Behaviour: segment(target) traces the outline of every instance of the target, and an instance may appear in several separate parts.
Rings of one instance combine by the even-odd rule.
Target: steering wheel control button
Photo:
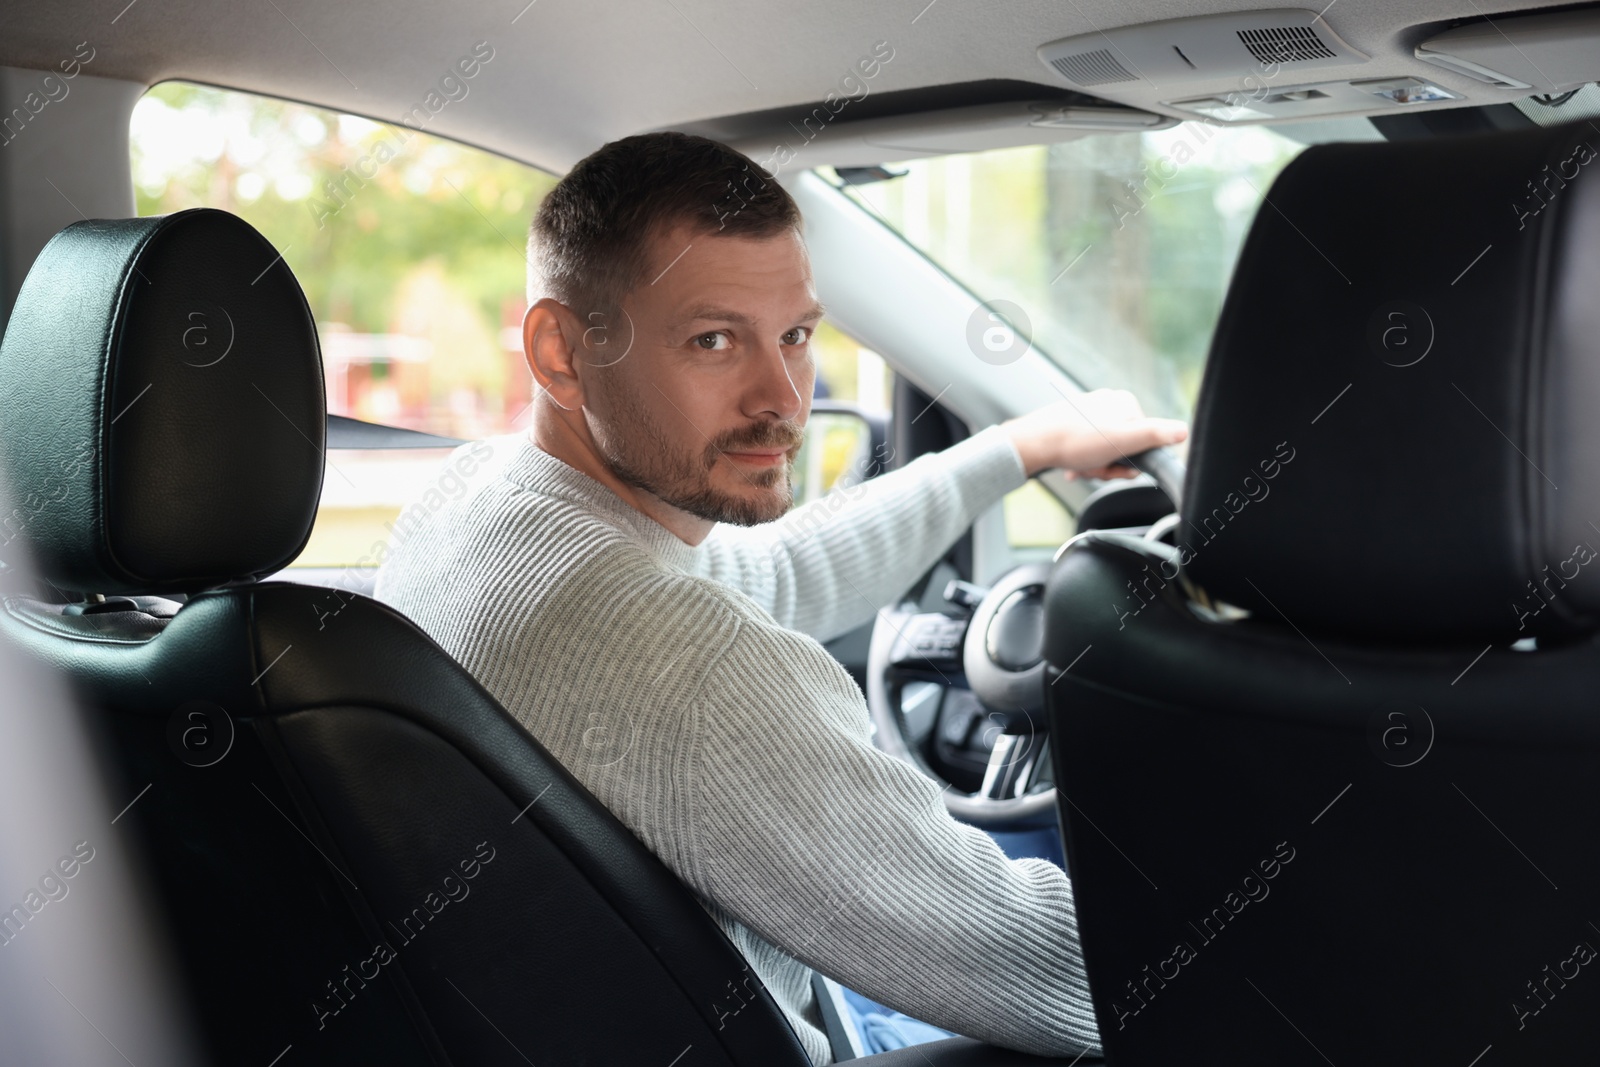
[[[896,662],[905,662],[909,660],[950,661],[959,660],[968,623],[965,618],[958,618],[938,613],[927,613],[912,616],[903,627],[903,638],[897,645]]]
[[[1025,670],[1041,662],[1043,657],[1044,629],[1043,586],[1033,585],[1012,592],[1001,601],[987,627],[985,645],[989,658],[999,666],[1011,671]]]

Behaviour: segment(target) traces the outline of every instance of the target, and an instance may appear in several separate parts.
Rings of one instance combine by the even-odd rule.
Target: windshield
[[[1156,132],[1094,135],[1063,143],[914,160],[892,166],[905,176],[846,188],[848,193],[985,302],[1008,301],[998,306],[1017,328],[1074,379],[1086,386],[1129,388],[1152,413],[1187,419],[1192,412],[1208,347],[1235,259],[1258,205],[1277,173],[1306,146],[1264,127],[1227,128],[1192,122]],[[1344,130],[1358,137],[1377,137],[1367,122],[1364,130]]]

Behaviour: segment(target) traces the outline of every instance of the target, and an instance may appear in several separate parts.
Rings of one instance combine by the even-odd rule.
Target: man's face
[[[815,370],[808,342],[823,312],[814,292],[806,249],[797,231],[764,238],[723,236],[677,228],[664,231],[650,246],[645,279],[621,302],[624,313],[602,336],[591,329],[581,367],[589,428],[604,460],[619,479],[701,519],[751,525],[783,516],[792,502],[791,470],[809,413]]]

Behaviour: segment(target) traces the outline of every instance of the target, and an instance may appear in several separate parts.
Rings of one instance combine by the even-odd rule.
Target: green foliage
[[[156,85],[134,111],[132,149],[139,213],[156,214],[202,205],[230,210],[252,223],[275,244],[300,280],[319,322],[344,322],[362,333],[389,331],[402,281],[419,265],[431,261],[479,308],[490,331],[499,328],[506,302],[520,299],[525,289],[525,238],[531,212],[556,179],[527,166],[401,126],[373,123],[298,104],[177,82]],[[377,164],[380,143],[400,147],[394,158]]]
[[[1261,194],[1301,146],[1257,128],[1224,129],[1188,124],[1163,132],[1094,135],[1063,143],[912,161],[906,178],[848,190],[984,300],[1004,299],[1019,305],[1029,317],[1033,342],[1078,381],[1089,387],[1114,386],[1132,389],[1153,412],[1184,417],[1192,410],[1211,336],[1234,260]]]

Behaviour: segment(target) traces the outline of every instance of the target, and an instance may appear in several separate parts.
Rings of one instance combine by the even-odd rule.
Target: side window
[[[878,353],[866,348],[830,322],[823,321],[812,338],[812,352],[816,368],[813,408],[805,439],[794,469],[794,505],[798,506],[862,481],[876,460],[881,463],[886,457],[887,440],[873,441],[872,426],[886,427],[892,392],[892,373]]]
[[[251,94],[180,82],[154,86],[134,109],[129,135],[138,209],[144,216],[203,206],[225,209],[249,221],[277,247],[304,289],[321,337],[329,413],[463,441],[525,432],[530,424],[531,382],[521,352],[520,326],[525,310],[525,237],[529,218],[557,179],[542,171],[409,128]],[[339,570],[369,562],[412,494],[436,475],[449,447],[348,448],[329,448],[322,501],[310,541],[294,567]],[[869,422],[829,406],[847,406],[880,420],[889,416],[892,374],[881,358],[826,321],[812,339],[817,368],[816,409],[795,473],[797,505],[859,481],[874,458]]]
[[[812,349],[817,371],[818,386],[815,391],[817,398],[850,403],[866,411],[887,414],[891,407],[893,375],[881,356],[862,345],[832,323],[825,320],[819,326],[812,340]]]
[[[157,215],[200,205],[225,209],[246,219],[276,246],[303,286],[321,336],[330,413],[457,439],[477,439],[527,429],[532,385],[521,356],[520,323],[525,310],[524,242],[529,217],[556,180],[540,170],[408,128],[254,95],[170,81],[153,87],[135,108],[129,133],[139,213]],[[436,473],[447,448],[334,449],[330,449],[322,501],[312,538],[296,567],[343,568],[369,558],[410,495]]]
[[[1061,501],[1036,479],[1030,479],[1022,487],[1007,494],[1003,499],[1003,511],[1008,545],[1017,549],[1047,549],[1053,552],[1076,531],[1072,514]]]

